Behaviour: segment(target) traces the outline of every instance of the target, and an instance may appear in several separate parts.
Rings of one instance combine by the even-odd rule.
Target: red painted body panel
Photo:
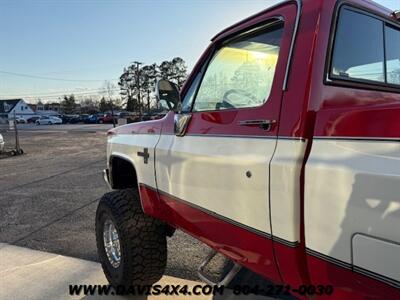
[[[229,111],[194,113],[186,134],[249,135],[257,135],[306,138],[310,142],[306,154],[306,158],[311,148],[311,143],[314,136],[332,137],[385,138],[400,138],[400,94],[392,92],[371,91],[325,84],[325,64],[332,21],[336,0],[305,0],[303,4],[303,10],[289,78],[287,91],[281,91],[290,40],[287,33],[293,29],[296,9],[294,5],[279,6],[277,10],[263,12],[223,32],[212,41],[217,43],[226,36],[262,21],[269,17],[283,14],[286,18],[285,32],[273,89],[269,100],[260,108]],[[333,284],[337,292],[328,299],[400,299],[399,290],[385,284],[305,253],[304,219],[301,220],[301,239],[295,248],[284,245],[222,220],[142,185],[140,189],[143,208],[147,214],[164,220],[170,224],[186,231],[222,253],[252,270],[277,282],[283,281],[293,286],[304,284]],[[164,119],[127,125],[113,130],[118,133],[159,134],[173,134],[173,123],[174,113],[170,112]],[[280,123],[269,133],[258,128],[238,126],[238,121],[260,119],[278,119]],[[194,77],[213,50],[213,43],[199,60],[182,91],[183,96]],[[368,2],[359,0],[351,2],[374,10],[384,15],[389,15],[388,11]],[[301,211],[304,208],[302,195]],[[277,265],[274,262],[274,251]]]
[[[282,115],[280,123],[279,136],[304,137],[312,140],[313,136],[334,136],[339,137],[343,136],[364,137],[399,137],[398,124],[394,124],[395,116],[400,108],[400,93],[389,92],[371,91],[347,87],[338,87],[324,83],[326,76],[325,65],[327,54],[333,15],[338,1],[332,0],[324,1],[303,1],[303,14],[300,24],[298,40],[302,41],[296,44],[289,82],[289,90],[285,92],[282,107]],[[383,16],[390,16],[390,11],[372,2],[360,0],[356,0],[347,2],[357,6],[363,7]],[[314,125],[313,117],[311,123],[309,115],[317,115],[317,120]],[[381,120],[389,120],[386,124],[375,119],[378,113]],[[347,114],[353,109],[356,114]],[[366,119],[370,119],[368,123],[364,123]],[[387,131],[387,126],[392,129]]]
[[[129,124],[122,126],[117,127],[110,130],[108,131],[110,132],[118,134],[160,134],[162,128],[165,121],[165,116],[163,119],[134,123]]]
[[[288,90],[284,92],[280,119],[278,136],[283,137],[309,137],[310,131],[314,117],[307,110],[307,100],[310,95],[311,87],[313,80],[311,73],[314,63],[314,54],[317,41],[320,19],[320,9],[323,1],[309,1],[303,3],[302,14],[297,41],[294,51],[293,59],[288,84]],[[276,259],[282,279],[285,283],[295,287],[304,284],[310,284],[311,280],[306,263],[304,224],[304,172],[305,162],[304,160],[301,173],[299,180],[301,189],[300,202],[300,239],[297,247],[288,247],[278,242],[274,242],[274,247]],[[311,143],[307,143],[306,156],[309,152]]]
[[[293,247],[285,245],[277,241],[274,241],[274,251],[279,271],[282,277],[282,281],[287,284],[293,287],[297,287],[301,285],[307,285],[311,284],[311,282],[308,275],[308,271],[306,263],[306,258],[305,253],[304,246],[299,244]],[[299,295],[295,295],[300,299],[305,299],[308,297],[302,297]]]
[[[215,43],[228,36],[242,31],[248,28],[263,24],[273,18],[280,17],[284,18],[284,28],[273,85],[269,96],[265,103],[259,107],[207,112],[194,112],[185,135],[219,135],[242,136],[276,136],[278,132],[278,127],[275,123],[269,132],[255,126],[241,126],[238,122],[246,120],[275,120],[279,122],[282,94],[282,89],[289,52],[292,33],[294,26],[297,8],[294,4],[279,6],[276,10],[264,12],[221,35],[215,39]],[[208,223],[202,219],[208,215],[198,215],[188,207],[179,205],[176,201],[170,201],[161,193],[161,201],[167,203],[171,212],[167,217],[174,216],[183,224],[183,229],[196,236],[206,243],[220,252],[255,271],[275,281],[280,281],[280,275],[276,267],[273,249],[273,244],[271,240],[257,235],[237,226],[232,226],[225,222],[215,221]],[[162,131],[163,134],[174,134],[173,113],[169,113],[166,118],[165,126]],[[188,82],[192,80],[197,73],[193,72]],[[212,46],[206,57],[212,54]]]
[[[364,138],[372,138],[376,137],[383,138],[400,138],[400,94],[393,94],[378,92],[369,92],[361,90],[353,90],[345,91],[341,88],[331,87],[326,87],[323,93],[324,97],[324,101],[321,108],[317,114],[314,135],[319,136],[359,137]]]
[[[400,138],[400,123],[398,122],[400,113],[400,94],[391,92],[367,90],[355,88],[334,86],[324,82],[326,75],[325,64],[327,56],[332,21],[337,1],[323,1],[321,4],[317,35],[315,41],[315,48],[310,57],[312,63],[308,72],[310,81],[305,90],[305,96],[302,105],[293,103],[291,112],[283,110],[282,115],[288,118],[282,124],[282,134],[293,136],[301,136],[307,138],[310,142],[315,136],[328,137],[383,138]],[[313,256],[307,255],[307,269],[312,284],[332,284],[336,290],[334,299],[400,299],[400,291],[387,284]],[[352,4],[361,6],[383,15],[388,16],[390,12],[369,2],[363,1],[351,1]],[[290,254],[281,249],[277,255],[282,256],[282,260]],[[285,96],[284,101],[290,101],[290,90]],[[310,151],[313,144],[309,144],[309,149],[306,153],[306,158]],[[297,67],[295,62],[292,70],[296,72]],[[299,87],[293,87],[293,93]],[[304,189],[304,182],[300,183]],[[305,208],[303,201],[301,207]]]
[[[313,69],[310,73],[312,76],[312,84],[310,87],[310,93],[308,111],[316,113],[316,120],[314,126],[314,131],[310,131],[309,137],[318,136],[350,137],[371,138],[377,137],[384,138],[389,138],[400,137],[400,125],[398,121],[400,110],[400,92],[376,91],[350,87],[336,86],[323,82],[326,77],[325,62],[327,57],[330,34],[332,19],[334,13],[336,1],[324,1],[321,8],[320,29],[320,33],[317,40]],[[390,11],[374,3],[365,1],[350,1],[351,4],[365,8],[384,16],[390,16]]]
[[[336,0],[305,0],[303,4],[303,10],[289,78],[288,90],[283,95],[282,107],[278,135],[284,137],[303,137],[312,139],[314,126],[313,122],[309,122],[309,114],[317,114],[317,121],[315,125],[315,136],[395,137],[399,125],[395,123],[395,117],[400,109],[400,94],[331,86],[324,83],[325,73],[325,63],[333,13],[335,8]],[[195,113],[188,129],[189,134],[265,135],[266,133],[257,128],[238,126],[237,121],[244,119],[254,119],[262,112],[264,119],[271,115],[276,115],[280,108],[274,101],[268,101],[260,108],[246,109],[233,111],[209,112]],[[275,78],[274,86],[271,92],[270,99],[276,99],[282,96],[280,91],[287,59],[288,49],[290,38],[289,34],[293,28],[294,16],[296,9],[295,5],[281,5],[275,10],[266,10],[243,22],[238,23],[230,29],[216,36],[213,42],[207,49],[199,60],[182,89],[182,96],[184,96],[190,84],[212,51],[214,45],[224,38],[271,17],[282,15],[286,16],[285,32]],[[123,126],[113,130],[120,133],[159,133],[163,127],[163,133],[173,133],[173,113],[169,112],[169,117],[159,120],[136,123]],[[351,2],[378,12],[383,15],[391,15],[389,11],[373,3],[361,0]],[[371,122],[365,125],[365,120],[376,117],[377,112],[382,120],[391,120],[382,126],[377,126]],[[267,135],[276,135],[276,133],[267,133]],[[348,126],[349,122],[353,122],[352,126]],[[354,110],[351,114],[348,110]]]
[[[364,275],[352,271],[352,270],[344,268],[332,263],[308,254],[307,259],[308,267],[312,277],[314,279],[313,284],[329,284],[334,286],[335,292],[332,296],[321,296],[320,299],[334,299],[369,300],[400,299],[400,290],[394,287],[373,279]]]
[[[140,188],[142,205],[146,214],[161,219],[175,227],[183,230],[228,257],[255,272],[279,284],[281,281],[279,277],[270,277],[277,272],[275,264],[272,259],[273,255],[270,250],[272,243],[271,239],[249,231],[191,206],[164,193],[159,193],[154,189],[142,184]],[[333,295],[313,297],[316,299],[329,299],[333,300],[340,299],[400,299],[400,290],[365,276],[307,254],[307,261],[304,260],[299,247],[290,247],[275,241],[275,250],[283,259],[279,263],[279,268],[292,269],[292,272],[288,272],[283,276],[285,284],[290,284],[293,289],[310,282],[299,281],[301,269],[295,266],[307,264],[313,278],[318,278],[318,281],[311,282],[315,285],[334,285],[334,291]],[[293,294],[300,299],[305,299],[308,297]]]
[[[254,233],[240,227],[211,216],[207,213],[186,204],[185,203],[163,193],[157,193],[157,191],[144,185],[140,185],[141,197],[142,205],[145,213],[165,221],[173,226],[183,230],[223,254],[235,261],[249,268],[255,272],[261,274],[278,283],[281,281],[274,260],[272,249],[272,243],[271,239]]]

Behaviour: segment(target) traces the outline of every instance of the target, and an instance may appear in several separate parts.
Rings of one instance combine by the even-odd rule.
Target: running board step
[[[233,266],[231,270],[227,273],[223,279],[218,282],[215,282],[209,279],[205,273],[204,269],[208,264],[215,256],[218,252],[214,250],[211,250],[204,260],[200,265],[198,269],[198,276],[199,276],[201,280],[210,285],[224,286],[229,284],[237,273],[240,271],[241,267],[240,265],[234,262],[233,261]]]

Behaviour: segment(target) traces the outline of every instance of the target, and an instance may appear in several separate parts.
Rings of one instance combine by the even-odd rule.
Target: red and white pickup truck
[[[216,35],[196,65],[181,92],[170,82],[160,79],[157,89],[160,105],[165,105],[170,111],[163,119],[127,125],[110,130],[108,135],[106,179],[115,191],[104,195],[97,210],[96,231],[99,255],[107,278],[113,285],[154,284],[164,273],[167,253],[166,238],[176,228],[183,230],[235,262],[230,279],[241,265],[278,284],[288,285],[296,298],[363,299],[400,299],[400,15],[370,1],[299,0],[284,2],[239,22]],[[299,286],[311,287],[305,296],[292,291]],[[318,292],[319,285],[333,287],[333,293]]]

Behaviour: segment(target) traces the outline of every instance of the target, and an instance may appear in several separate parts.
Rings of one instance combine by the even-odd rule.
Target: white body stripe
[[[274,151],[276,139],[220,137],[192,136],[177,137],[173,135],[162,135],[157,146],[156,155],[156,167],[158,188],[167,193],[225,217],[263,232],[270,233],[269,207],[268,200],[268,165]],[[246,176],[247,171],[251,171],[251,177]]]
[[[118,134],[120,135],[112,136],[109,140],[107,150],[107,158],[111,154],[125,159],[131,162],[135,167],[139,183],[143,183],[152,187],[156,188],[154,168],[154,149],[159,139],[159,135],[149,135],[139,134],[135,135],[129,134]],[[144,158],[137,155],[137,152],[143,152],[144,148],[148,148],[149,156],[147,165],[144,162]]]
[[[394,242],[400,244],[400,142],[328,140],[314,140],[310,156],[306,166],[305,177],[305,225],[306,247],[313,250],[348,263],[352,263],[352,238],[356,233],[360,233]],[[370,253],[369,261],[380,261],[382,252]],[[397,255],[385,258],[389,265],[391,260],[400,261],[400,253],[397,251]],[[354,258],[364,254],[356,252],[361,248],[355,247]],[[382,275],[381,268],[376,267],[373,271]],[[396,269],[398,275],[400,273],[400,269]]]
[[[271,214],[272,232],[274,236],[290,242],[296,242],[300,240],[300,174],[305,151],[307,143],[298,139],[278,140],[277,147],[271,165]]]

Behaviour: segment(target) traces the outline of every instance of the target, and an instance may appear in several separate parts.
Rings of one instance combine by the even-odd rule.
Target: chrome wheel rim
[[[114,224],[110,219],[108,219],[104,222],[103,231],[103,238],[105,251],[108,259],[110,263],[114,268],[118,268],[120,264],[121,258],[120,243],[118,233]]]

